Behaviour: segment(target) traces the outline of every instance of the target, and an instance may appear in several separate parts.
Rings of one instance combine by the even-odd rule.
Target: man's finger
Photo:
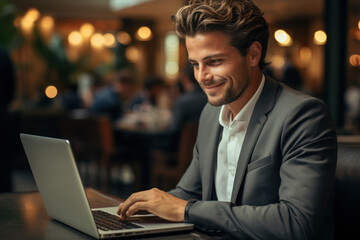
[[[117,214],[120,215],[121,210],[123,203],[120,203],[118,206]]]
[[[148,207],[148,203],[146,202],[137,202],[135,203],[129,207],[129,208],[126,212],[126,216],[129,217],[133,215],[135,213],[140,210],[148,210],[147,207]]]
[[[146,201],[147,197],[145,196],[147,195],[143,193],[145,192],[139,192],[141,193],[136,193],[131,195],[128,199],[119,206],[118,213],[121,219],[123,220],[126,218],[127,214],[126,214],[128,210],[130,207],[138,202],[141,202]]]

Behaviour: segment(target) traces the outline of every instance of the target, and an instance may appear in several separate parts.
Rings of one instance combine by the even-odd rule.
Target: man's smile
[[[216,83],[206,84],[202,84],[203,89],[208,93],[213,93],[215,92],[227,82],[225,80],[224,82]]]

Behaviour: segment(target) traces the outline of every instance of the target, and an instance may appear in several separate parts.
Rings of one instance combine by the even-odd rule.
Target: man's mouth
[[[226,83],[224,82],[219,82],[221,83],[208,84],[204,85],[204,84],[202,85],[204,90],[207,92],[213,92],[219,90],[217,89]]]

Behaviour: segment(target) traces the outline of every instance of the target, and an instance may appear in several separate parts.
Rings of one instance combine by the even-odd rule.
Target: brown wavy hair
[[[267,49],[269,34],[269,30],[268,25],[263,16],[263,12],[259,8],[253,1],[249,0],[190,0],[188,4],[179,9],[176,14],[171,17],[172,21],[175,23],[175,30],[179,37],[184,38],[187,36],[193,36],[197,34],[202,34],[214,31],[220,31],[224,33],[229,37],[231,45],[237,48],[244,57],[247,53],[248,49],[254,41],[258,41],[262,46],[262,52],[259,64],[260,69],[264,69],[267,64],[265,60]]]

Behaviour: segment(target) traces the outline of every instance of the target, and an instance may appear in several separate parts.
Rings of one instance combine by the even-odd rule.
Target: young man
[[[124,219],[142,208],[171,221],[193,222],[198,228],[220,234],[224,237],[246,239],[331,239],[333,235],[332,196],[333,180],[336,166],[337,148],[336,134],[329,114],[324,104],[318,100],[295,91],[263,75],[261,71],[265,65],[265,58],[269,33],[267,24],[260,9],[250,0],[193,0],[186,6],[181,8],[173,18],[179,36],[185,38],[190,63],[194,66],[196,79],[207,95],[209,103],[202,112],[192,163],[175,189],[167,193],[157,189],[136,193],[119,206],[119,216]]]

